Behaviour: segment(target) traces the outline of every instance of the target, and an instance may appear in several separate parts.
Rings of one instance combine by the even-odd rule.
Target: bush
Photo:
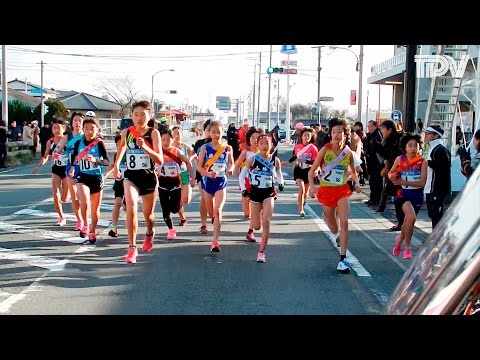
[[[8,154],[5,162],[6,166],[12,167],[27,164],[29,164],[38,160],[36,160],[31,152],[27,152],[29,153],[19,153],[12,156]]]

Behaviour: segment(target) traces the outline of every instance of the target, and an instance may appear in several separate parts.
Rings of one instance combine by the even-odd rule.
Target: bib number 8
[[[136,167],[135,158],[135,156],[134,155],[130,155],[129,160],[129,167],[133,169]]]

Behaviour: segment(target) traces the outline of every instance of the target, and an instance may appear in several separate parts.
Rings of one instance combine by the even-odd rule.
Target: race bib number
[[[144,151],[140,149],[136,149],[134,150],[129,150],[127,154],[127,168],[130,170],[136,170],[149,169],[150,165],[150,159],[148,155],[144,153]]]
[[[66,166],[68,162],[68,157],[64,154],[60,154],[54,161],[54,165],[59,166]]]
[[[125,163],[121,163],[119,167],[120,175],[120,176],[123,180],[125,171],[127,168],[127,167]]]
[[[325,181],[331,184],[337,185],[341,185],[343,181],[344,170],[338,169],[333,169],[322,179]]]
[[[211,170],[217,173],[217,176],[221,176],[225,175],[226,165],[227,164],[221,163],[214,163],[211,168]]]
[[[178,176],[178,170],[177,165],[163,164],[160,169],[160,173],[164,176],[173,177]]]
[[[87,171],[94,170],[98,168],[98,165],[87,160],[88,159],[83,159],[79,162],[80,170],[81,171]]]
[[[414,182],[418,181],[421,179],[421,175],[419,174],[415,174],[417,175],[405,175],[404,178],[405,181]],[[406,185],[401,187],[409,189],[418,189],[421,187],[417,187]]]
[[[251,185],[258,188],[270,188],[273,186],[272,183],[272,178],[271,174],[268,174],[260,172],[253,172],[251,176]]]

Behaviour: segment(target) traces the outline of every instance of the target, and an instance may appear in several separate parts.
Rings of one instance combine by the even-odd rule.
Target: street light
[[[176,71],[173,69],[163,69],[165,70],[160,70],[153,74],[152,77],[152,85],[151,102],[151,106],[153,106],[154,96],[154,79],[155,75],[161,72],[169,71],[171,72]]]
[[[360,54],[359,56],[353,51],[348,48],[335,46],[328,47],[332,50],[336,49],[340,49],[348,51],[354,54],[357,60],[356,71],[359,72],[358,98],[358,116],[357,120],[361,122],[362,120],[362,95],[363,61],[363,45],[360,45]]]

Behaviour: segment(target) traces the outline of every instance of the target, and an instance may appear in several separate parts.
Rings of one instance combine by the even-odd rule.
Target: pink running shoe
[[[212,241],[211,246],[210,252],[211,251],[212,252],[218,252],[220,251],[218,242],[216,241]]]
[[[60,217],[59,219],[59,223],[58,221],[57,225],[62,227],[66,225],[66,218]]]
[[[89,232],[89,228],[88,224],[84,224],[81,230],[80,231],[80,237],[82,238],[86,238],[86,237]]]
[[[145,236],[143,246],[143,250],[144,252],[148,252],[152,249],[153,245],[153,239],[155,235],[155,231],[154,228],[151,235],[147,235]]]
[[[405,248],[403,255],[403,258],[406,259],[411,259],[412,257],[412,255],[411,248]]]
[[[258,251],[257,258],[257,262],[260,262],[264,263],[266,262],[265,253],[259,252]]]
[[[169,229],[167,234],[167,238],[168,240],[172,240],[176,238],[176,230],[174,229]]]
[[[397,236],[395,240],[395,246],[393,248],[393,255],[395,256],[399,256],[400,252],[401,252],[401,248],[402,240],[401,241],[400,236]]]
[[[76,227],[75,225],[75,230],[79,231],[82,230],[83,226],[83,222],[81,220],[77,220]]]
[[[127,254],[125,258],[125,262],[128,263],[132,263],[132,264],[136,263],[136,259],[138,255],[138,252],[136,247],[129,247]]]
[[[246,236],[246,239],[250,242],[255,242],[255,237],[253,232],[250,233],[249,231]]]

